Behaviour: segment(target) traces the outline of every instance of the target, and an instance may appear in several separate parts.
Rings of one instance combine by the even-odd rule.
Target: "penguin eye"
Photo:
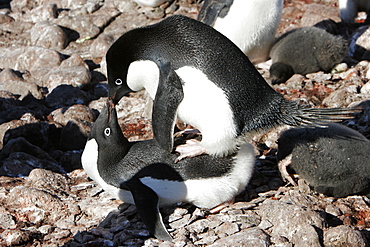
[[[122,83],[122,79],[118,78],[115,80],[115,83],[117,86],[122,85],[123,81]]]
[[[105,136],[108,136],[106,137],[110,136],[111,132],[111,130],[108,126],[104,131]]]

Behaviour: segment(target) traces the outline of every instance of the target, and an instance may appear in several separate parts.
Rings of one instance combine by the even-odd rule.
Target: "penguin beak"
[[[114,108],[115,110],[115,105],[113,101],[114,100],[109,97],[107,100],[107,104],[106,102],[107,106],[108,114],[107,122],[110,122],[111,117],[111,113],[112,115]]]

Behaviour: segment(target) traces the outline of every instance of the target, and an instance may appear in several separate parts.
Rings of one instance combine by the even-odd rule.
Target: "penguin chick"
[[[370,196],[370,141],[358,132],[340,124],[332,123],[326,128],[298,128],[290,129],[282,133],[278,141],[278,151],[277,158],[280,163],[286,161],[287,157],[291,156],[291,162],[289,166],[296,173],[304,178],[317,192],[336,197],[345,197],[349,195],[360,194]],[[281,174],[287,174],[289,173],[282,169]],[[292,178],[286,177],[289,181]]]
[[[343,22],[348,23],[354,23],[356,17],[359,11],[365,11],[367,14],[367,23],[369,19],[370,9],[370,1],[366,0],[339,0],[339,4],[340,16]]]
[[[101,112],[93,126],[81,158],[82,164],[87,174],[105,190],[127,203],[136,204],[139,215],[151,233],[160,240],[172,240],[162,221],[161,215],[158,208],[180,202],[186,202],[191,203],[198,207],[210,209],[230,200],[244,189],[251,177],[254,167],[254,150],[251,144],[244,144],[235,154],[222,158],[217,158],[207,155],[200,156],[184,160],[177,163],[173,162],[177,155],[168,153],[158,146],[156,140],[150,140],[138,142],[129,142],[124,136],[118,123],[117,114],[113,104],[108,102]]]
[[[142,6],[152,7],[156,7],[166,2],[168,2],[168,0],[134,0],[136,3]]]
[[[130,92],[145,89],[153,100],[152,125],[155,138],[161,147],[169,152],[173,152],[173,130],[177,118],[199,130],[202,135],[202,139],[198,146],[198,152],[188,152],[186,148],[182,150],[178,160],[187,157],[191,157],[205,152],[214,156],[223,156],[233,153],[238,145],[245,142],[246,135],[251,134],[255,131],[264,130],[285,124],[295,126],[303,124],[319,124],[328,120],[343,120],[343,114],[352,113],[354,110],[342,109],[310,109],[306,108],[286,99],[269,85],[241,50],[227,38],[211,27],[200,22],[184,16],[173,15],[156,24],[132,30],[124,34],[111,46],[106,55],[109,90],[109,95],[116,105],[122,97]],[[186,145],[182,147],[191,147]]]
[[[251,62],[256,64],[267,60],[269,56],[269,52],[274,41],[276,32],[281,19],[283,4],[283,0],[205,0],[198,16],[198,20],[206,24],[211,26],[231,40],[235,44],[246,54]]]
[[[284,34],[277,39],[271,50],[270,55],[272,62],[270,69],[271,84],[278,84],[283,83],[294,74],[300,74],[304,75],[322,70],[326,72],[330,71],[335,65],[341,62],[346,55],[348,50],[347,42],[341,37],[332,35],[324,30],[316,27],[306,27],[302,28],[298,28]]]

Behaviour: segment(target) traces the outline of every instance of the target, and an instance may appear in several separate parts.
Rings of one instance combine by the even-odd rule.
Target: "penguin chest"
[[[126,191],[111,185],[105,182],[103,178],[100,175],[98,169],[98,145],[95,139],[91,139],[86,142],[85,148],[82,154],[81,161],[83,167],[88,176],[101,186],[102,188],[112,196],[121,200],[127,203],[134,204],[134,201],[132,195],[129,191]]]
[[[181,67],[176,72],[184,83],[183,88],[184,97],[178,108],[177,114],[180,120],[195,127],[201,131],[202,135],[202,145],[209,150],[213,149],[217,146],[229,145],[233,145],[233,140],[237,134],[236,125],[234,121],[234,114],[231,108],[230,103],[224,91],[213,82],[201,71],[193,67]]]

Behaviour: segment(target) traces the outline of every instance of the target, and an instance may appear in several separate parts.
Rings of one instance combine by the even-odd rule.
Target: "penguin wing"
[[[164,224],[162,220],[162,217],[159,211],[158,202],[159,200],[157,194],[149,187],[145,185],[137,178],[132,178],[124,183],[124,187],[129,189],[132,195],[139,214],[143,222],[147,227],[150,233],[154,235],[158,239],[166,241],[172,241],[173,239],[166,229]]]
[[[184,96],[182,84],[181,80],[174,70],[171,67],[170,63],[166,63],[159,66],[160,70],[160,74],[158,86],[155,97],[153,102],[152,123],[153,132],[156,140],[161,148],[167,151],[171,152],[173,148],[173,133],[176,119],[177,111],[178,107],[182,100]]]
[[[226,16],[230,8],[233,3],[233,0],[205,0],[201,9],[198,15],[198,21],[200,21],[210,26],[213,26],[218,16],[222,18]]]

